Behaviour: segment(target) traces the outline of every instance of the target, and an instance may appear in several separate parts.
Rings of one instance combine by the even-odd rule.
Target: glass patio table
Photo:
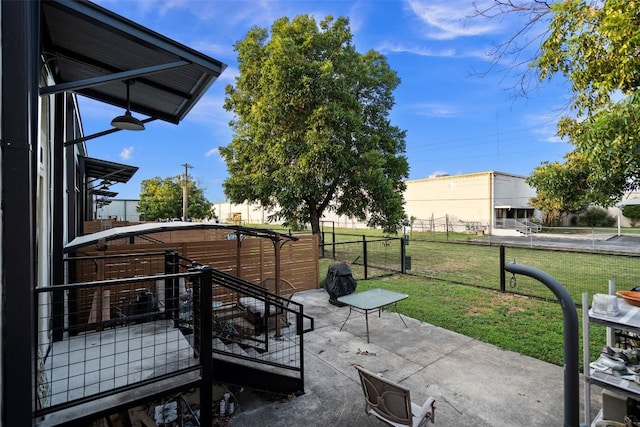
[[[366,291],[339,297],[336,299],[340,302],[348,305],[350,309],[349,314],[340,329],[341,332],[351,315],[352,311],[360,312],[365,314],[367,341],[370,344],[368,320],[368,313],[374,311],[378,311],[379,317],[385,308],[407,298],[408,294],[405,294],[378,288],[374,288]],[[406,323],[399,312],[398,315],[406,327]]]

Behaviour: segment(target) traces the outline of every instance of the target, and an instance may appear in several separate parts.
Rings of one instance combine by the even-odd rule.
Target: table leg
[[[369,334],[368,317],[368,310],[365,310],[366,329],[367,338],[367,342],[368,344],[370,343]]]
[[[341,332],[346,323],[349,319],[352,311],[352,307],[350,305],[349,309],[349,313],[347,317],[343,323],[343,324],[340,329]]]
[[[407,324],[406,323],[400,313],[399,312],[397,313],[402,321],[406,328],[408,328]]]

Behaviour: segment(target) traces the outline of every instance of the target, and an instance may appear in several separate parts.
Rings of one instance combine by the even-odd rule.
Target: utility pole
[[[193,166],[187,163],[180,165],[183,166],[185,171],[184,173],[183,190],[183,221],[188,221],[188,188],[189,180],[188,169],[193,168]]]

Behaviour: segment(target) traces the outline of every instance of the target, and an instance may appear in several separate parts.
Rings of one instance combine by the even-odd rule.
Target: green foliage
[[[635,227],[640,219],[640,205],[627,205],[622,208],[622,215],[626,217],[630,220],[632,226]]]
[[[610,215],[607,210],[597,207],[589,207],[587,210],[578,216],[578,226],[601,227],[610,227],[614,225],[616,221],[616,219]]]
[[[568,138],[575,148],[570,155],[579,161],[571,163],[568,158],[565,167],[588,173],[586,177],[581,173],[576,174],[571,190],[585,189],[585,201],[611,207],[626,192],[640,185],[640,148],[637,133],[640,123],[640,102],[637,91],[640,80],[640,36],[638,16],[640,4],[635,0],[579,1],[573,0],[554,3],[551,7],[553,16],[546,39],[542,45],[541,54],[534,63],[540,71],[543,79],[559,73],[570,81],[573,94],[571,106],[578,114],[574,117],[565,117],[558,124],[558,135]]]
[[[563,74],[572,84],[573,96],[572,107],[577,110],[578,115],[590,115],[612,104],[612,95],[619,91],[625,94],[631,94],[636,90],[640,79],[640,57],[637,53],[640,48],[640,35],[638,31],[638,20],[639,2],[634,0],[608,0],[604,2],[593,0],[556,1],[551,7],[553,16],[546,39],[542,45],[542,53],[535,63],[541,71],[541,78],[551,77],[555,73]]]
[[[183,178],[179,176],[164,178],[157,177],[141,181],[141,187],[140,200],[138,205],[138,209],[142,218],[147,221],[154,221],[162,219],[182,218],[183,214]],[[202,219],[209,218],[214,215],[213,206],[204,196],[204,190],[196,185],[193,181],[189,181],[188,186],[188,218]]]
[[[546,213],[545,224],[549,225],[560,224],[562,219],[565,215],[581,211],[585,203],[586,195],[586,188],[577,184],[585,181],[589,172],[582,167],[584,163],[581,157],[575,154],[571,154],[565,157],[567,161],[563,164],[556,162],[550,163],[546,162],[535,169],[531,176],[527,178],[526,182],[537,190],[537,195],[529,200],[532,206]]]
[[[330,211],[368,221],[371,226],[380,226],[389,231],[396,231],[405,221],[403,193],[405,186],[403,181],[408,175],[408,162],[405,154],[405,131],[391,125],[387,115],[395,102],[392,93],[400,80],[382,55],[372,50],[362,55],[355,50],[347,18],[328,17],[318,24],[312,16],[303,15],[291,20],[282,17],[272,25],[270,40],[267,29],[252,28],[244,39],[236,43],[240,74],[235,83],[226,87],[225,109],[234,113],[231,125],[235,133],[230,145],[219,148],[229,170],[229,177],[223,184],[225,193],[233,203],[256,202],[267,208],[280,208],[269,220],[283,220],[290,224],[310,224],[314,234],[319,232],[319,220],[325,212]]]

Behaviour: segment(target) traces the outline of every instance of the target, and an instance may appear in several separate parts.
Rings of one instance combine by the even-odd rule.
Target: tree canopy
[[[541,81],[561,74],[571,85],[571,100],[569,106],[573,114],[561,119],[558,125],[558,134],[566,138],[576,148],[565,156],[565,162],[557,165],[544,164],[534,171],[530,181],[535,185],[539,193],[552,194],[558,189],[556,201],[568,200],[567,209],[571,210],[576,192],[583,196],[583,202],[610,206],[620,199],[625,192],[637,188],[640,183],[640,142],[637,134],[640,104],[637,92],[640,79],[640,2],[633,0],[568,0],[552,2],[543,2],[536,0],[494,0],[491,6],[477,13],[486,16],[511,12],[530,13],[526,30],[531,29],[531,23],[549,18],[549,27],[542,35],[543,41],[537,55],[530,63],[532,69],[538,70]],[[506,55],[513,51],[503,46],[497,53]]]
[[[141,187],[140,200],[138,204],[138,210],[144,220],[149,221],[154,221],[162,219],[167,219],[182,218],[183,214],[183,192],[184,178],[180,176],[163,178],[158,177],[142,180]],[[214,216],[212,204],[205,197],[203,188],[198,187],[194,181],[188,180],[188,218],[205,219]]]
[[[529,185],[537,189],[537,195],[530,200],[531,205],[546,213],[545,223],[549,225],[561,224],[564,216],[582,211],[586,203],[586,187],[575,188],[571,191],[567,191],[567,188],[572,189],[576,182],[585,182],[589,172],[583,168],[584,163],[578,155],[571,155],[563,165],[558,162],[546,162],[536,168],[531,176],[525,180]]]
[[[323,214],[330,211],[368,221],[370,226],[380,226],[387,231],[396,231],[405,221],[403,193],[405,186],[403,179],[408,176],[408,162],[405,154],[405,132],[391,124],[388,115],[394,103],[393,91],[401,82],[382,55],[373,50],[361,55],[352,44],[352,36],[347,19],[327,17],[318,24],[312,16],[302,15],[291,20],[282,17],[272,25],[270,36],[267,29],[253,28],[234,47],[237,52],[240,74],[233,85],[226,86],[225,108],[235,114],[231,124],[235,136],[228,146],[219,148],[230,174],[223,184],[225,193],[232,202],[257,202],[267,208],[276,208],[276,213],[269,218],[292,224],[310,224],[314,234],[319,232],[319,222]]]

